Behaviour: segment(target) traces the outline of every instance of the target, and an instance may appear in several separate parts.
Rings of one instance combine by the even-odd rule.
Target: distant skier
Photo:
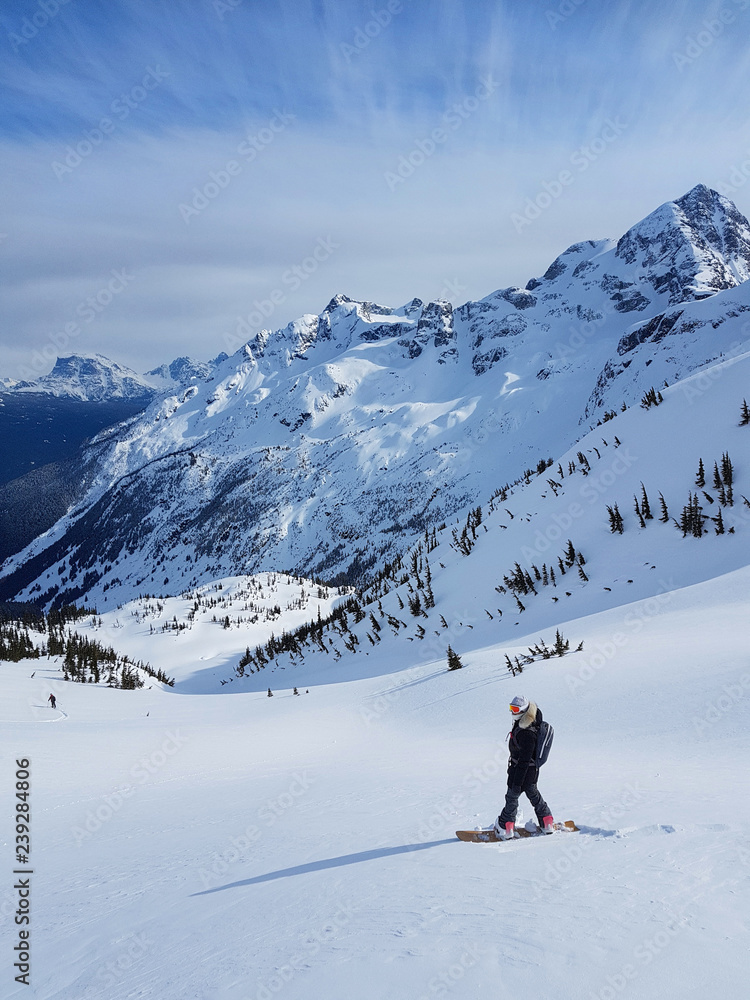
[[[512,839],[515,835],[515,821],[520,795],[525,793],[535,811],[541,829],[546,833],[553,833],[554,822],[548,806],[537,788],[539,769],[536,765],[536,749],[539,727],[543,720],[541,710],[524,696],[515,696],[509,706],[514,721],[509,740],[510,757],[508,767],[508,783],[505,805],[494,826],[495,834],[502,839]]]
[[[267,697],[273,697],[273,694],[270,688],[270,687],[268,688]]]
[[[295,686],[293,690],[293,695],[299,696],[299,692],[296,686]]]
[[[54,694],[50,694],[48,700],[51,705],[52,709],[56,709],[56,698]]]

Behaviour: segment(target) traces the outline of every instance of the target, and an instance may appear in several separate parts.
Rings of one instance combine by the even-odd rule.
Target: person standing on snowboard
[[[515,835],[515,821],[520,795],[525,793],[535,811],[541,829],[546,833],[553,833],[554,822],[548,806],[537,787],[539,769],[536,765],[536,751],[538,731],[543,719],[541,711],[537,705],[523,696],[515,696],[509,706],[513,724],[509,739],[510,758],[508,768],[508,784],[504,808],[496,820],[494,830],[499,839],[512,839]]]

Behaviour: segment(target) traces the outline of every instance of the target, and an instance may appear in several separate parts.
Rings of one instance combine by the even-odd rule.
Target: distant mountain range
[[[731,202],[701,184],[676,201],[664,204],[617,240],[588,241],[570,246],[540,277],[455,308],[449,303],[413,301],[395,309],[336,295],[320,315],[308,314],[278,331],[262,331],[232,357],[216,359],[202,375],[193,361],[137,376],[97,356],[87,366],[70,359],[47,378],[70,393],[137,392],[150,383],[155,394],[142,413],[93,437],[81,457],[82,487],[71,509],[43,536],[6,561],[0,574],[0,599],[36,599],[45,604],[82,599],[107,607],[143,592],[174,593],[213,578],[268,569],[287,569],[340,583],[360,581],[427,528],[464,514],[467,508],[568,450],[592,425],[639,401],[647,390],[678,381],[717,358],[740,352],[750,335],[750,225]],[[158,391],[155,379],[170,380]]]
[[[156,396],[185,387],[197,381],[209,379],[226,354],[206,363],[184,357],[141,375],[99,354],[92,356],[73,356],[58,358],[51,372],[32,381],[0,379],[0,560],[17,551],[52,525],[85,490],[81,448],[84,442],[104,429],[136,415]]]
[[[52,370],[47,374],[32,381],[21,381],[8,378],[0,380],[0,389],[6,392],[30,394],[43,394],[89,402],[110,402],[114,400],[148,401],[157,395],[182,388],[195,382],[209,380],[219,364],[228,356],[223,353],[210,362],[199,362],[184,356],[141,375],[99,354],[89,356],[79,355],[58,358]]]

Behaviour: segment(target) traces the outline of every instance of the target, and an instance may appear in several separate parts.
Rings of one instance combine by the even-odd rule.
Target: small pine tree
[[[714,465],[713,484],[714,489],[718,491],[722,488],[722,479],[719,470],[718,465],[715,461]]]
[[[653,515],[651,511],[650,505],[644,484],[641,483],[642,490],[641,503],[641,511],[644,519],[646,520],[653,519]]]
[[[641,528],[645,528],[646,526],[642,511],[641,510],[637,496],[634,496],[634,509],[639,522]]]
[[[695,485],[702,489],[705,485],[705,471],[703,461],[700,457],[699,462],[698,471],[696,475],[695,481]]]
[[[622,534],[624,530],[624,523],[620,511],[616,502],[613,506],[606,505],[610,521],[610,529],[611,533],[618,533]]]
[[[741,410],[741,417],[740,421],[739,426],[743,426],[750,425],[750,409],[746,400],[743,399]]]
[[[447,647],[447,654],[448,670],[455,670],[463,668],[463,664],[458,654],[454,651],[450,645]]]
[[[659,520],[664,523],[668,523],[669,519],[668,509],[664,498],[661,492],[659,494],[659,499],[661,510],[661,515]]]
[[[564,639],[559,629],[556,632],[556,637],[554,651],[558,657],[563,656],[569,649],[570,644],[569,641]]]
[[[715,526],[715,532],[717,535],[721,535],[725,533],[725,529],[722,514],[721,508],[719,508],[716,517],[712,518],[714,522]]]

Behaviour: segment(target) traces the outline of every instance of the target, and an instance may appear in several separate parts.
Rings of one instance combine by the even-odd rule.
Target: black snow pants
[[[526,794],[535,812],[540,826],[544,817],[550,814],[549,808],[537,787],[539,768],[531,764],[527,769],[521,786],[508,786],[504,808],[499,817],[499,823],[502,827],[508,822],[515,822],[519,799],[522,794]]]

